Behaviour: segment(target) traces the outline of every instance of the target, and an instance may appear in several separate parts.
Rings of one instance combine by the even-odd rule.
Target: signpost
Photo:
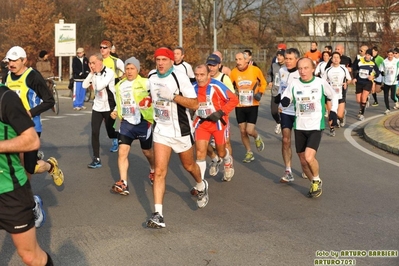
[[[72,56],[76,56],[76,24],[72,23],[64,23],[64,19],[60,19],[58,24],[55,24],[55,56],[57,56],[59,60],[58,69],[59,76],[61,80],[62,74],[62,56],[69,56],[70,60],[69,65],[70,73],[72,73]]]

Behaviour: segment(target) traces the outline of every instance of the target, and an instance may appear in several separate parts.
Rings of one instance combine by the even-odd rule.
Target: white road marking
[[[357,143],[352,136],[352,132],[355,128],[364,123],[375,118],[377,118],[385,115],[383,114],[379,115],[378,115],[371,117],[370,117],[362,121],[359,121],[351,125],[347,128],[345,129],[344,134],[344,135],[348,142],[356,148],[369,155],[381,160],[399,167],[399,163],[386,158],[367,149],[363,147]]]

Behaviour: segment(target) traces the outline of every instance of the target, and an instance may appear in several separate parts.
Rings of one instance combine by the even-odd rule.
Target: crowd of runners
[[[111,191],[124,196],[129,195],[128,177],[129,155],[132,142],[138,139],[149,168],[148,178],[153,187],[154,211],[145,224],[150,228],[165,228],[163,205],[169,161],[173,152],[178,154],[182,167],[193,177],[195,184],[189,192],[196,198],[198,208],[205,208],[209,202],[209,187],[206,176],[217,176],[221,167],[223,171],[222,181],[229,182],[235,176],[234,161],[238,159],[245,163],[255,161],[256,153],[264,151],[265,145],[256,128],[259,106],[267,89],[271,90],[270,112],[276,123],[274,132],[282,136],[281,153],[285,167],[282,171],[281,184],[295,181],[291,167],[292,155],[292,134],[295,141],[295,149],[301,164],[302,178],[307,178],[311,182],[307,197],[316,198],[322,194],[322,186],[316,154],[320,144],[323,130],[328,126],[330,136],[335,137],[335,129],[346,125],[345,103],[349,84],[355,84],[356,101],[359,105],[358,120],[364,120],[367,106],[378,106],[377,92],[384,91],[385,115],[390,113],[390,97],[393,101],[393,108],[398,110],[399,104],[396,96],[399,65],[399,48],[388,50],[385,59],[378,54],[378,48],[361,45],[358,56],[353,60],[344,55],[344,45],[325,46],[324,51],[319,51],[316,42],[311,42],[311,49],[302,55],[297,48],[289,48],[284,44],[279,44],[266,76],[253,60],[251,50],[238,51],[235,56],[235,67],[231,69],[223,65],[222,53],[215,51],[202,63],[193,67],[184,60],[185,53],[182,47],[156,49],[153,56],[156,67],[145,78],[140,75],[140,61],[133,56],[124,61],[112,53],[113,43],[104,39],[100,45],[100,51],[86,59],[83,48],[79,48],[74,59],[73,88],[73,108],[78,111],[87,108],[83,106],[84,89],[92,89],[95,95],[92,108],[91,127],[92,160],[87,166],[92,169],[101,168],[100,147],[100,129],[103,121],[112,144],[110,152],[118,152],[119,180],[111,185]],[[54,100],[41,73],[36,69],[26,66],[27,58],[25,50],[20,46],[10,48],[2,62],[7,63],[8,71],[0,88],[0,125],[10,130],[10,135],[1,132],[2,141],[7,144],[0,148],[0,162],[6,169],[6,178],[0,180],[0,210],[8,210],[0,214],[0,228],[10,233],[20,256],[27,265],[52,265],[52,258],[38,246],[35,229],[43,225],[46,215],[42,207],[43,202],[40,196],[32,194],[29,180],[32,174],[48,172],[58,187],[64,183],[64,176],[55,157],[43,160],[43,153],[38,151],[42,129],[40,114],[54,106]],[[245,154],[234,154],[230,139],[230,113],[234,110]]]

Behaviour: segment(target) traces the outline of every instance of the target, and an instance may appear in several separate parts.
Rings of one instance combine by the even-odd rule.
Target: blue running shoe
[[[93,169],[102,167],[101,161],[100,158],[93,157],[93,161],[89,164],[88,163],[88,168],[92,168]]]
[[[118,139],[114,138],[116,139],[112,139],[112,146],[110,150],[110,152],[117,152],[118,150]]]

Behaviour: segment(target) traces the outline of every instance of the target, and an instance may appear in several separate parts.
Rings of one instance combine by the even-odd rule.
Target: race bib
[[[369,71],[366,69],[360,69],[359,72],[359,77],[363,79],[367,79],[369,75]]]
[[[155,102],[154,111],[155,115],[155,119],[159,122],[170,122],[171,120],[170,113],[171,115],[171,103],[168,101],[159,100]]]
[[[240,90],[239,93],[239,99],[240,105],[245,106],[252,106],[253,104],[253,91],[251,90]]]
[[[200,102],[199,105],[199,107],[196,112],[198,116],[202,118],[206,118],[215,111],[215,109],[212,104],[211,102]]]

